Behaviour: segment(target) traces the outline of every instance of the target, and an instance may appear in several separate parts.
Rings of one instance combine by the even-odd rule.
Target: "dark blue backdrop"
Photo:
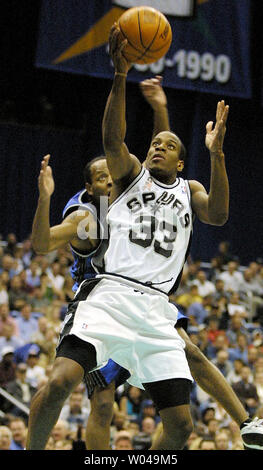
[[[176,17],[176,7],[171,7],[167,16],[173,32],[172,44],[165,58],[161,59],[157,65],[146,67],[133,66],[128,79],[132,81],[141,81],[146,74],[157,73],[163,74],[165,86],[176,88],[207,92],[247,98],[251,96],[250,61],[250,20],[251,0],[206,0],[205,2],[195,1],[195,15],[183,19]],[[108,35],[111,26],[125,10],[114,6],[113,0],[77,0],[43,0],[42,5],[36,64],[40,67],[107,78],[111,77],[112,67],[107,48]],[[165,4],[165,0],[154,3],[161,9]],[[142,5],[143,1],[135,3]]]
[[[52,198],[51,215],[52,224],[60,222],[62,210],[67,199],[83,185],[82,170],[87,160],[102,152],[101,139],[101,119],[106,97],[111,85],[109,80],[107,87],[98,85],[97,92],[87,98],[91,126],[87,125],[86,132],[69,131],[39,127],[8,125],[0,125],[1,146],[0,173],[0,216],[2,223],[0,232],[4,235],[13,230],[21,240],[30,233],[33,216],[37,200],[37,178],[41,159],[47,152],[52,154],[51,160],[56,186],[55,192]],[[228,101],[231,106],[225,145],[226,162],[230,183],[230,192],[231,200],[229,221],[223,228],[212,227],[196,222],[195,233],[192,250],[193,256],[208,261],[216,251],[219,241],[225,239],[230,241],[233,253],[240,256],[243,263],[262,255],[262,170],[263,138],[262,134],[263,122],[262,110],[249,102]],[[184,176],[190,179],[198,179],[209,189],[210,161],[204,143],[206,121],[214,118],[217,99],[208,95],[198,95],[194,97],[187,92],[174,95],[173,91],[167,90],[172,127],[184,141],[188,149],[188,159]],[[127,143],[131,151],[143,159],[146,153],[151,134],[152,114],[135,85],[130,85],[128,89],[127,106]]]

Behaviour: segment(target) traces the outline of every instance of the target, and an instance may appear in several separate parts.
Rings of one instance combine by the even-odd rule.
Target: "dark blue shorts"
[[[87,387],[88,397],[90,398],[96,386],[97,386],[101,389],[105,389],[108,385],[114,381],[116,388],[125,383],[130,376],[130,372],[113,361],[114,360],[109,359],[108,363],[102,368],[95,371],[89,373],[85,375],[85,382]]]

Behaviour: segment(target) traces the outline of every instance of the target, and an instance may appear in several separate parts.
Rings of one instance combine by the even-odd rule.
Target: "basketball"
[[[165,55],[169,49],[172,39],[172,32],[170,24],[165,16],[159,11],[150,7],[142,6],[128,9],[125,13],[122,14],[118,21],[118,25],[120,30],[120,40],[127,39],[128,42],[123,51],[123,54],[129,62],[140,64],[148,64],[156,61]]]

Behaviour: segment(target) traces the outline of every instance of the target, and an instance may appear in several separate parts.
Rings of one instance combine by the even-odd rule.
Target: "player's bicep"
[[[66,217],[63,222],[59,225],[51,227],[50,232],[50,247],[49,251],[56,249],[68,243],[72,243],[74,241],[84,240],[86,241],[91,238],[97,238],[97,225],[95,220],[92,214],[88,211],[78,209]]]
[[[125,143],[124,143],[119,147],[109,149],[105,149],[107,160],[107,164],[113,181],[119,181],[129,177],[133,178],[137,176],[137,175],[141,169],[141,164],[139,160],[133,155],[129,151]]]
[[[63,221],[63,223],[62,224],[51,227],[50,231],[49,250],[50,251],[52,251],[70,242],[74,239],[75,233],[75,229],[73,225],[73,224],[68,221]]]
[[[193,211],[201,222],[205,223],[209,223],[208,202],[208,195],[206,190],[202,184],[196,181],[189,181],[189,183],[191,191],[191,199],[192,207]]]

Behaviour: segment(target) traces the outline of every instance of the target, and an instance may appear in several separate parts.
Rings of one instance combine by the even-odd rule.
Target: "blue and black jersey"
[[[70,270],[72,277],[75,282],[73,287],[73,291],[77,291],[80,284],[83,280],[88,279],[95,277],[98,272],[94,268],[91,262],[92,258],[96,253],[100,246],[101,242],[100,242],[95,250],[90,251],[81,251],[77,249],[71,245],[71,250],[74,258],[74,262]],[[86,190],[82,188],[82,190],[75,194],[67,203],[63,211],[63,220],[69,215],[73,212],[77,210],[81,210],[90,212],[98,222],[97,227],[97,239],[102,241],[104,230],[103,225],[100,219],[99,214],[99,210],[92,201]]]

